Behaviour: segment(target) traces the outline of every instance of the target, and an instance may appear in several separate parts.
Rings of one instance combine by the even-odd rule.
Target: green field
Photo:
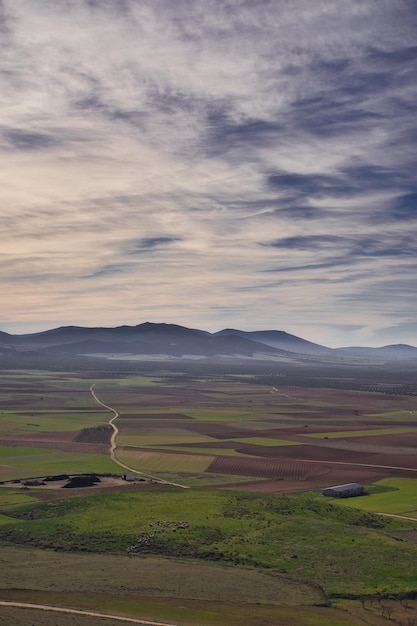
[[[168,445],[164,444],[163,446],[156,446],[158,445],[149,446],[149,449],[156,449],[165,451],[180,452],[184,452],[189,454],[193,454],[201,456],[202,454],[209,455],[243,456],[245,457],[250,455],[241,453],[232,448],[216,448],[211,446],[209,447],[198,447],[175,445]],[[231,441],[231,445],[233,445]]]
[[[388,488],[387,491],[383,491],[355,498],[338,500],[338,503],[345,506],[354,507],[365,511],[387,513],[415,517],[417,520],[417,479],[409,478],[389,478],[376,482],[376,486]]]
[[[9,509],[15,506],[23,504],[34,503],[38,501],[36,497],[31,496],[21,490],[17,491],[6,488],[0,488],[0,509]]]
[[[233,439],[230,441],[241,443],[247,443],[252,445],[267,446],[282,446],[303,445],[303,442],[283,440],[279,439],[272,438],[252,437],[245,438]]]
[[[8,525],[12,523],[16,523],[18,521],[13,518],[0,513],[0,526],[3,525]]]
[[[12,412],[3,412],[0,416],[0,435],[6,435],[10,433],[19,434],[46,432],[60,432],[71,431],[76,432],[83,428],[104,424],[108,422],[108,416],[102,411],[97,411],[93,408],[90,412],[82,411],[77,412],[71,411],[63,412],[59,410],[53,411],[31,412],[30,415]]]
[[[117,458],[131,467],[139,471],[163,473],[166,472],[186,472],[195,473],[204,472],[215,458],[207,455],[197,454],[188,454],[164,453],[153,451],[129,450],[119,450],[117,453]]]
[[[18,446],[0,446],[0,481],[14,480],[23,477],[28,478],[65,473],[82,473],[86,472],[109,473],[122,473],[121,468],[109,459],[109,455],[68,452],[68,453],[50,449]]]
[[[384,435],[410,433],[417,433],[417,428],[411,426],[409,427],[398,427],[363,430],[353,430],[355,429],[344,431],[324,432],[307,434],[305,435],[312,438],[326,438],[330,439],[337,438],[345,438],[360,437]]]

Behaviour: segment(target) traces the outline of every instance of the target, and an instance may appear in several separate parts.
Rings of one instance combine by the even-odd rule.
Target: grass
[[[214,459],[214,457],[206,455],[163,453],[150,451],[132,450],[117,450],[117,459],[139,471],[160,473],[167,472],[203,472],[207,469]]]
[[[385,491],[355,498],[344,499],[338,500],[338,504],[371,512],[380,512],[401,515],[407,515],[414,516],[417,509],[417,479],[409,478],[389,478],[376,482],[377,486],[390,488],[390,490]]]
[[[344,438],[361,437],[382,435],[399,434],[414,432],[417,432],[417,428],[415,427],[398,427],[386,428],[363,430],[354,430],[330,432],[314,433],[306,433],[305,436],[315,438]]]
[[[218,562],[243,566],[269,569],[273,575],[286,576],[297,581],[310,581],[324,590],[325,595],[376,593],[384,588],[393,593],[417,588],[417,575],[414,566],[417,555],[417,546],[398,541],[386,532],[391,528],[409,527],[407,523],[385,519],[365,512],[340,507],[327,501],[319,501],[313,496],[270,496],[195,489],[185,491],[165,490],[93,495],[37,504],[11,506],[6,512],[21,520],[9,526],[3,524],[0,530],[0,540],[70,551],[117,552],[124,553],[130,545],[140,556],[153,555]]]
[[[42,455],[54,453],[54,450],[47,450],[40,448],[9,445],[11,446],[0,446],[0,460],[8,461],[14,463],[19,462],[20,457],[26,457],[37,455]]]
[[[252,477],[231,475],[232,474],[220,474],[181,472],[172,472],[168,473],[158,472],[158,478],[186,486],[191,487],[229,486],[241,483],[250,483],[261,482],[265,479]]]
[[[122,473],[121,468],[111,460],[107,455],[99,454],[74,453],[38,448],[18,446],[1,446],[0,480],[4,481],[65,473],[87,473],[91,472],[104,473]]]
[[[293,441],[284,440],[271,438],[261,437],[246,437],[248,438],[231,439],[230,441],[241,443],[245,443],[262,446],[284,446],[299,445],[303,445],[303,442]]]
[[[309,606],[268,605],[264,603],[238,603],[188,599],[189,598],[173,599],[164,598],[156,599],[141,596],[134,599],[121,595],[117,597],[96,595],[85,592],[81,595],[60,594],[56,592],[45,594],[14,593],[7,594],[15,600],[29,599],[34,603],[42,601],[49,604],[81,607],[85,610],[96,610],[103,613],[134,617],[141,619],[185,626],[228,626],[232,624],[238,626],[270,626],[274,625],[285,626],[363,626],[364,620],[343,609],[329,607]],[[0,626],[56,626],[59,615],[59,626],[120,626],[121,622],[103,617],[71,616],[60,613],[50,613],[28,609],[2,607]]]
[[[142,408],[142,412],[146,414],[154,413],[176,413],[180,412],[200,421],[219,422],[239,422],[246,419],[253,419],[253,415],[252,411],[221,408],[207,409],[206,408],[198,409],[195,407],[178,405],[171,408],[162,406],[156,407],[146,407],[146,410]]]
[[[96,591],[110,596],[115,602],[119,594],[132,603],[138,595],[138,580],[146,581],[141,594],[149,599],[174,596],[187,588],[189,596],[199,601],[240,602],[247,604],[256,602],[274,604],[316,603],[323,601],[322,593],[313,585],[301,582],[297,586],[286,577],[259,570],[200,561],[181,560],[177,562],[163,557],[148,556],[140,559],[133,559],[123,555],[99,554],[80,554],[45,551],[39,549],[5,547],[1,550],[4,567],[0,573],[0,583],[2,590],[36,589],[40,593],[47,591],[53,586],[59,589],[59,571],[65,571],[65,577],[60,584],[61,590],[71,594],[78,594],[94,585]]]
[[[185,452],[191,454],[195,454],[201,456],[203,453],[211,455],[244,456],[242,457],[253,456],[251,455],[245,454],[238,452],[232,448],[223,448],[203,447],[198,447],[175,445],[168,445],[164,444],[163,446],[152,446],[150,447],[155,448],[176,452]]]
[[[123,388],[134,387],[135,389],[138,387],[144,387],[163,386],[163,380],[161,377],[143,376],[137,376],[133,375],[128,377],[114,381],[114,379],[102,379],[102,378],[97,381],[97,391],[101,387],[106,386],[109,384],[116,385]]]
[[[3,515],[5,514],[0,514],[0,526],[5,525],[14,524],[12,523],[17,523],[17,520],[9,516]]]
[[[89,411],[79,411],[37,411],[33,410],[28,414],[12,411],[2,412],[0,415],[0,432],[3,434],[10,434],[48,432],[59,432],[72,431],[76,432],[83,428],[103,424],[108,422],[108,414],[95,410]]]
[[[130,559],[122,556],[71,554],[26,548],[6,548],[2,552],[2,569],[0,573],[0,583],[3,599],[71,607],[88,610],[94,610],[156,621],[192,626],[270,626],[275,623],[284,626],[359,626],[364,623],[344,609],[321,606],[323,599],[322,593],[316,586],[301,582],[296,583],[289,578],[263,571],[219,564],[149,557],[141,559]],[[49,626],[77,624],[81,626],[116,625],[114,621],[80,616],[67,621],[65,614],[49,614],[38,611],[2,607],[0,621],[1,626]]]
[[[375,418],[387,419],[398,418],[396,417],[403,419],[408,416],[412,417],[413,414],[415,414],[415,410],[406,409],[398,410],[389,411],[378,413],[373,413],[368,416]]]
[[[180,413],[198,421],[217,422],[228,422],[245,421],[248,419],[253,419],[253,412],[236,408],[229,409],[220,407],[208,408],[196,408],[195,406],[183,405],[178,406],[178,404],[174,406],[153,405],[144,407],[139,405],[124,406],[119,415],[123,420],[123,415],[128,415],[135,414],[140,420],[142,414],[155,416],[158,420],[158,414],[167,414],[172,413],[173,418],[178,419],[176,414]],[[112,406],[117,406],[117,398],[112,394],[99,394],[100,400],[102,397],[104,402],[109,403],[113,402]],[[107,398],[107,401],[103,398]],[[184,422],[186,426],[186,420]]]
[[[0,488],[0,509],[9,509],[15,506],[23,504],[35,503],[38,501],[37,498],[30,496],[25,493],[20,489],[13,492],[10,488]]]

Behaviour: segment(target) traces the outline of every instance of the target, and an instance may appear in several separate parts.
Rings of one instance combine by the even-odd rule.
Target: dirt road
[[[117,464],[126,469],[130,471],[135,471],[117,460],[115,456],[116,442],[116,437],[119,431],[117,427],[114,422],[119,417],[119,413],[113,408],[103,403],[97,396],[94,389],[95,385],[93,383],[90,387],[90,391],[95,401],[102,406],[113,413],[113,417],[109,420],[108,424],[112,427],[113,430],[110,442],[110,456],[112,460]]]
[[[0,601],[0,606],[6,606],[20,608],[35,609],[39,610],[73,614],[94,617],[98,617],[104,619],[111,619],[115,621],[126,622],[150,626],[177,626],[174,624],[164,623],[134,618],[130,618],[111,614],[107,614],[91,611],[64,608],[40,604],[36,604],[20,602],[4,601]]]
[[[183,485],[167,481],[151,475],[140,472],[118,460],[115,453],[117,447],[116,438],[119,431],[115,423],[116,419],[120,416],[117,410],[102,402],[97,395],[95,391],[95,386],[93,383],[90,387],[90,391],[95,401],[100,405],[113,413],[113,417],[109,420],[108,424],[112,427],[113,431],[110,442],[110,456],[113,462],[131,473],[151,479],[155,482],[178,487],[186,489],[188,486]]]

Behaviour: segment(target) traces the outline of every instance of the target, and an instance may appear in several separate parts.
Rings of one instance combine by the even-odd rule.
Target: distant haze
[[[247,331],[278,329],[326,346],[417,344],[417,186],[416,182],[417,14],[415,3],[389,0],[256,0],[151,0],[59,0],[4,0],[0,5],[1,54],[0,59],[0,286],[1,298],[0,331],[23,334],[65,325],[96,326],[166,322],[214,331],[230,327]]]

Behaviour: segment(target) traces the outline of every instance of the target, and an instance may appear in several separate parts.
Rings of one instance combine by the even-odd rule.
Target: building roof
[[[344,484],[333,486],[327,487],[327,489],[346,490],[354,489],[359,488],[363,488],[363,485],[362,485],[358,483],[346,483],[348,484]]]

